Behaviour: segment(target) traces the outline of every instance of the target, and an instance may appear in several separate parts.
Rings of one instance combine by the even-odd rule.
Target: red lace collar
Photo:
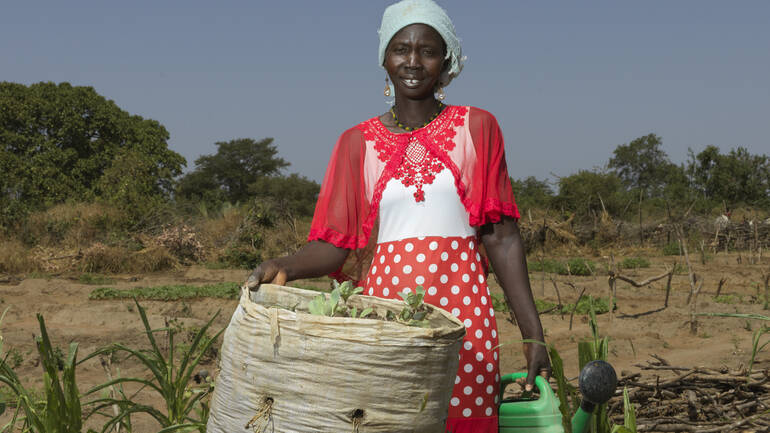
[[[378,116],[362,123],[359,128],[362,132],[365,140],[373,141],[378,159],[386,164],[383,175],[379,180],[375,188],[373,202],[378,204],[385,185],[391,178],[397,179],[407,188],[414,187],[413,196],[418,203],[425,200],[423,186],[433,183],[436,174],[440,173],[445,167],[449,167],[457,179],[459,172],[455,164],[450,161],[447,153],[453,150],[455,146],[456,127],[463,126],[467,107],[447,106],[436,118],[424,127],[411,132],[395,133],[387,129]]]
[[[464,116],[467,111],[467,107],[447,105],[438,116],[425,126],[413,131],[397,133],[389,130],[380,120],[380,116],[376,116],[366,121],[362,122],[361,126],[364,133],[370,133],[365,139],[376,138],[387,141],[395,141],[402,137],[410,137],[415,135],[421,131],[426,133],[431,136],[444,130],[464,125]]]

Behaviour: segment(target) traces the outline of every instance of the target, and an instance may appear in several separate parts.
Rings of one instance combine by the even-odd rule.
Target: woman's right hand
[[[250,290],[258,290],[260,284],[269,283],[267,284],[285,285],[287,281],[287,273],[283,266],[275,259],[263,262],[257,266],[247,280],[246,287]]]
[[[329,274],[339,269],[347,257],[349,250],[337,247],[324,241],[313,241],[306,244],[294,254],[266,261],[258,265],[254,270],[245,285],[251,290],[257,290],[260,284],[267,284],[285,285],[287,281],[292,281],[298,279],[316,277]]]

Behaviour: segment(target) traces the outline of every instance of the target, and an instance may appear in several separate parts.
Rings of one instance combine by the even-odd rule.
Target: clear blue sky
[[[188,158],[188,170],[198,156],[215,152],[215,142],[242,137],[274,137],[281,155],[292,163],[290,170],[320,181],[336,137],[345,129],[387,109],[382,93],[385,72],[377,65],[377,30],[382,11],[390,1],[377,0],[277,1],[151,1],[72,1],[7,1],[0,4],[0,80],[24,83],[51,81],[91,86],[129,112],[160,121],[171,132],[170,147]],[[510,174],[515,177],[535,176],[542,179],[604,165],[616,146],[652,132],[662,136],[664,148],[675,162],[685,161],[688,146],[698,151],[711,143],[725,150],[744,145],[753,153],[770,153],[770,2],[685,0],[641,2],[499,1],[439,0],[453,19],[468,59],[464,72],[447,89],[447,103],[483,107],[496,115],[504,131]]]

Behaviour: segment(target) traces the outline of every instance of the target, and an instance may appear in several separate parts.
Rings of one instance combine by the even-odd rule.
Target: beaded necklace
[[[392,115],[393,119],[397,126],[407,131],[412,131],[426,126],[436,118],[441,112],[445,105],[440,101],[436,112],[431,116],[429,120],[425,122],[419,127],[409,127],[404,125],[400,123],[395,112],[394,107],[391,107],[390,112]]]

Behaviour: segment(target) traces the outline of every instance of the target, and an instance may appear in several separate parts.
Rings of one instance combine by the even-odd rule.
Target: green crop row
[[[184,285],[171,285],[148,287],[138,287],[126,289],[120,289],[108,287],[101,287],[93,290],[89,295],[89,299],[94,300],[117,299],[139,299],[169,301],[183,299],[209,297],[214,298],[237,299],[240,292],[240,284],[231,282],[224,282],[222,283],[212,284],[200,286]]]
[[[576,314],[585,315],[590,313],[592,303],[595,314],[604,314],[609,312],[609,305],[608,298],[601,297],[599,298],[592,298],[586,296],[581,297],[576,308],[574,303],[563,304],[559,309],[557,304],[543,299],[535,299],[536,310],[540,313],[547,312],[553,314],[571,314],[574,309]],[[500,312],[507,313],[509,309],[502,295],[491,294],[492,304],[495,311]]]
[[[589,260],[581,258],[572,258],[564,262],[551,259],[547,259],[540,261],[532,261],[528,262],[528,268],[530,272],[541,272],[552,273],[562,275],[568,275],[587,276],[592,275],[596,272],[597,268],[595,263]]]

